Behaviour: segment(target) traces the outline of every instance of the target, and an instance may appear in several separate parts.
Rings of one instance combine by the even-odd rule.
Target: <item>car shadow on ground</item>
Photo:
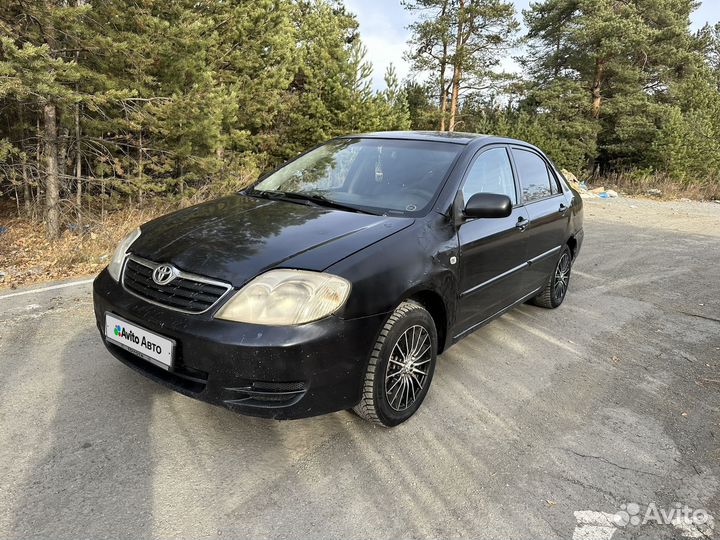
[[[21,496],[17,501],[12,534],[21,537],[38,536],[48,538],[98,537],[109,535],[123,537],[149,537],[152,531],[152,487],[154,463],[148,433],[153,401],[162,395],[163,390],[139,380],[121,365],[108,363],[99,354],[97,331],[94,326],[85,324],[82,329],[56,358],[46,359],[50,363],[60,363],[54,373],[56,393],[49,397],[47,404],[52,416],[44,441],[47,452],[37,456],[29,476],[17,491]]]

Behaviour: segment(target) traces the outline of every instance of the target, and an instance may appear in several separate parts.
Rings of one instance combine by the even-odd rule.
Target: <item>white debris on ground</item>
[[[573,188],[580,193],[581,197],[585,199],[596,198],[618,198],[619,196],[617,191],[610,189],[605,189],[605,187],[599,187],[591,189],[588,187],[585,181],[579,181],[577,177],[574,174],[567,170],[563,169],[561,172]]]

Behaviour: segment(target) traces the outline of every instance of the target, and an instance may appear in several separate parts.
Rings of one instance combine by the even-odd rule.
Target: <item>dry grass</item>
[[[693,200],[720,200],[720,183],[715,179],[708,179],[704,181],[696,181],[691,184],[677,181],[666,175],[657,173],[651,174],[645,174],[637,172],[630,173],[614,173],[589,181],[592,187],[604,186],[609,189],[614,189],[628,195],[637,195],[642,196],[647,195],[649,190],[658,189],[662,192],[661,199],[678,199],[685,198]]]
[[[97,273],[106,266],[119,240],[131,230],[141,224],[176,208],[165,205],[157,205],[148,208],[122,210],[109,215],[103,220],[96,218],[88,218],[80,230],[71,231],[66,227],[60,239],[54,242],[47,240],[43,224],[20,218],[2,219],[0,224],[8,230],[0,236],[0,275],[0,288],[15,288],[22,285]]]

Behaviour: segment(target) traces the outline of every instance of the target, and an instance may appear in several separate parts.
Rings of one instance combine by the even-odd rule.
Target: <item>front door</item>
[[[482,150],[470,166],[462,185],[463,205],[474,194],[484,192],[508,195],[513,203],[512,215],[504,218],[469,219],[459,226],[458,234],[460,250],[460,294],[455,335],[460,334],[483,321],[522,296],[524,272],[527,266],[526,235],[529,219],[526,209],[518,204],[517,192],[508,151],[503,145]]]

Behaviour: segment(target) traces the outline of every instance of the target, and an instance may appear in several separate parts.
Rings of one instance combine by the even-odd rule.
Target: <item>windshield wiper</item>
[[[377,213],[350,205],[331,199],[320,193],[296,192],[284,194],[289,198],[293,198],[299,200],[306,200],[314,203],[318,205],[351,212],[375,215],[379,215]]]
[[[245,192],[246,195],[269,199],[281,199],[285,197],[285,193],[281,191],[269,190],[260,190],[252,189]]]
[[[290,192],[257,190],[253,190],[251,193],[258,196],[271,199],[276,199],[290,201],[306,201],[320,206],[358,213],[374,215],[379,215],[377,213],[333,200],[319,193],[299,192]]]

